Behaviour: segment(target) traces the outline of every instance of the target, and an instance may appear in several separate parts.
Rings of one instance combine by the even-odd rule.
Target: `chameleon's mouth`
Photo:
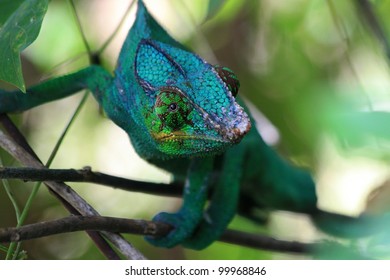
[[[180,131],[173,131],[175,132],[167,133],[162,132],[158,133],[154,133],[153,136],[154,139],[159,142],[168,142],[170,141],[175,142],[175,141],[179,142],[185,140],[195,140],[219,142],[224,142],[228,143],[230,141],[224,139],[206,136],[198,135],[189,135],[184,132]]]
[[[158,142],[178,142],[187,140],[198,141],[196,140],[209,142],[230,143],[232,144],[240,142],[243,137],[248,133],[251,127],[251,123],[248,116],[241,108],[237,103],[234,117],[228,120],[223,120],[212,115],[207,114],[203,110],[203,118],[205,119],[205,123],[211,131],[215,131],[218,133],[213,135],[208,135],[200,133],[189,134],[183,131],[178,130],[174,131],[168,133],[161,131],[157,133],[152,133],[153,138]]]

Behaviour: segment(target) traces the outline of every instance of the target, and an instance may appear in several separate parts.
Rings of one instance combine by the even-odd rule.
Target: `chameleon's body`
[[[128,35],[121,51],[114,77],[99,66],[91,66],[76,73],[54,79],[29,89],[27,94],[12,92],[0,92],[0,112],[22,111],[46,102],[67,96],[85,88],[89,88],[111,120],[127,132],[138,154],[147,161],[173,173],[176,178],[186,178],[182,206],[176,214],[159,213],[154,219],[172,224],[174,228],[168,236],[159,239],[147,238],[150,242],[158,246],[171,247],[181,243],[188,247],[199,249],[204,248],[220,236],[236,212],[240,191],[243,196],[250,197],[251,203],[263,209],[278,209],[313,214],[317,213],[315,187],[313,180],[309,174],[286,163],[273,150],[267,146],[254,128],[250,129],[252,120],[235,99],[239,84],[233,73],[226,68],[212,66],[196,55],[186,50],[163,30],[149,14],[140,0],[136,20]],[[205,204],[211,191],[210,204],[206,210]]]

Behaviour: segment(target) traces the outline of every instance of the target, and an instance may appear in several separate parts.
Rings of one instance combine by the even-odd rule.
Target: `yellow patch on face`
[[[183,139],[196,138],[195,136],[188,135],[188,134],[182,131],[176,131],[168,133],[161,131],[162,132],[155,133],[151,132],[152,136],[155,140],[160,142],[165,141],[179,141]]]

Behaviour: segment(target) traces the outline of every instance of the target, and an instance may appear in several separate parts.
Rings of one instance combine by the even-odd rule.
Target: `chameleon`
[[[171,248],[180,244],[188,248],[200,250],[208,246],[220,237],[238,210],[247,213],[254,207],[264,210],[274,209],[305,213],[311,216],[319,224],[323,221],[338,220],[341,225],[346,218],[317,209],[317,199],[314,180],[309,172],[291,165],[266,144],[254,126],[254,120],[238,95],[240,83],[233,71],[226,67],[211,64],[187,49],[168,34],[148,12],[142,0],[138,0],[136,19],[125,40],[113,75],[99,65],[92,65],[73,73],[43,82],[28,89],[27,93],[0,91],[0,113],[21,112],[42,104],[74,94],[83,89],[89,89],[107,116],[127,133],[134,148],[141,158],[156,166],[174,174],[175,180],[184,181],[183,202],[177,213],[159,213],[152,220],[170,224],[173,230],[164,237],[146,237],[147,241],[156,246]],[[239,201],[247,207],[238,208]],[[334,232],[340,228],[336,226]]]

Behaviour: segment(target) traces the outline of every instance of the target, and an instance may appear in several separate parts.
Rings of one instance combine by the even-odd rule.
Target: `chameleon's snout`
[[[236,105],[234,111],[234,117],[229,119],[232,120],[225,126],[225,130],[221,134],[230,142],[237,143],[241,141],[244,136],[249,132],[251,128],[251,124],[250,119],[246,112],[244,111],[242,107],[237,104]]]
[[[249,120],[243,127],[239,127],[233,128],[232,132],[234,136],[234,137],[237,141],[237,142],[239,141],[250,131],[251,127],[251,123]]]

